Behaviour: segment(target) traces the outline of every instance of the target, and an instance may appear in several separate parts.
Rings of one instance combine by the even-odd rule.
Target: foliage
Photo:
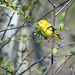
[[[60,42],[56,42],[56,40],[52,38],[51,40],[50,38],[45,36],[41,30],[41,29],[36,22],[43,18],[45,19],[49,16],[46,16],[52,12],[54,13],[53,18],[54,16],[54,20],[53,23],[55,20],[55,15],[54,10],[57,11],[54,9],[48,12],[46,10],[49,10],[47,9],[43,10],[43,12],[41,12],[45,15],[42,17],[41,16],[40,14],[40,17],[42,18],[37,19],[36,21],[34,16],[36,15],[35,12],[33,13],[34,10],[41,9],[42,5],[42,0],[28,0],[30,3],[19,6],[21,4],[19,0],[13,0],[11,3],[11,0],[0,0],[0,7],[2,7],[2,9],[6,15],[7,16],[9,17],[9,21],[7,27],[7,29],[0,31],[0,32],[7,32],[5,31],[16,29],[16,32],[13,33],[11,37],[8,37],[7,40],[1,40],[0,45],[1,45],[0,50],[4,50],[2,49],[10,42],[15,40],[12,40],[12,36],[13,38],[16,34],[19,34],[19,38],[18,36],[15,41],[16,41],[21,44],[21,43],[23,44],[22,48],[17,50],[20,53],[16,53],[16,57],[17,59],[15,60],[18,65],[19,65],[18,68],[12,68],[13,65],[11,60],[7,59],[7,57],[0,56],[0,67],[6,71],[6,72],[11,74],[16,75],[16,72],[17,74],[22,65],[26,65],[28,62],[29,66],[25,67],[28,69],[26,69],[19,74],[20,75],[21,75],[25,72],[29,70],[31,72],[29,73],[34,72],[35,72],[39,75],[43,75],[45,71],[46,73],[49,69],[50,67],[52,70],[52,66],[54,63],[54,61],[56,61],[55,63],[61,61],[57,61],[56,57],[60,57],[61,60],[65,57],[64,62],[65,60],[65,62],[61,64],[61,66],[55,71],[60,71],[63,64],[64,67],[65,65],[65,63],[69,60],[71,56],[75,55],[75,51],[73,50],[74,49],[70,50],[69,55],[66,54],[62,55],[61,54],[59,55],[61,56],[57,55],[60,48],[70,45],[75,44],[75,43],[70,43],[62,45],[59,46],[58,43]],[[59,27],[54,26],[53,25],[54,29],[58,30],[58,32],[62,32],[66,30],[71,30],[68,28],[64,28],[64,22],[66,14],[67,13],[63,11],[63,12],[61,10],[62,8],[57,12],[61,11],[60,13],[59,13],[57,18],[58,18],[61,23],[60,22]],[[24,23],[19,27],[20,26],[16,27],[15,26],[14,24],[11,24],[12,18],[13,18],[15,13],[20,16],[23,20]],[[37,63],[44,62],[42,63],[48,63],[48,61],[45,61],[43,62],[43,58],[45,60],[45,58],[50,59],[51,61],[51,63],[49,62],[51,64],[51,68],[50,66],[47,66],[47,70],[45,66],[46,64],[43,66],[38,67],[38,69],[35,69],[33,66],[37,64]],[[32,31],[34,32],[31,32],[35,35],[31,36],[33,35],[27,35],[28,33],[27,34],[20,32],[20,35],[18,32],[21,28],[28,27],[26,26],[32,27]],[[33,49],[36,49],[34,50],[29,50],[29,45],[26,44],[31,42],[30,46],[31,44],[32,47],[32,43],[31,39],[32,40],[35,42],[34,45],[36,44],[37,47]],[[54,3],[49,1],[51,0],[48,0],[48,1],[51,5],[57,9],[58,8],[62,6],[64,6],[65,3],[69,5],[67,2],[63,1],[64,3],[60,4],[62,5],[56,6],[54,5],[56,4],[52,4]],[[34,55],[37,55],[38,54],[38,58],[40,58],[31,64],[32,58],[34,58],[33,53],[35,53],[33,52],[38,53]],[[11,15],[13,16],[9,16],[9,14],[5,12],[4,8],[9,9],[10,9],[10,11],[14,12],[14,14]],[[41,49],[42,47],[40,46],[43,46],[45,50],[45,53],[43,53]],[[73,65],[71,65],[67,67],[70,69],[73,70]],[[46,48],[49,48],[50,51],[47,51],[45,47],[46,46],[48,47]],[[21,62],[17,62],[19,58],[21,58]],[[48,13],[46,15],[44,12],[45,11]],[[44,7],[43,5],[43,8],[45,8],[48,6]],[[19,8],[22,10],[21,12],[19,9]],[[29,11],[29,14],[26,13]],[[30,28],[27,29],[30,31]],[[47,45],[48,43],[50,45],[48,46]],[[62,54],[64,53],[61,50]],[[40,13],[37,15],[38,17]],[[2,35],[5,36],[3,35],[7,33],[5,33]],[[45,44],[46,42],[46,45],[44,45]],[[48,56],[49,54],[49,58]],[[53,54],[53,58],[52,56]],[[3,14],[2,15],[3,17]],[[44,41],[45,40],[47,41]]]
[[[4,59],[3,56],[1,56],[0,59],[0,66],[4,68],[6,68],[4,69],[8,72],[14,72],[16,70],[13,68],[11,68],[11,65],[10,60],[4,61],[6,60],[6,56]]]

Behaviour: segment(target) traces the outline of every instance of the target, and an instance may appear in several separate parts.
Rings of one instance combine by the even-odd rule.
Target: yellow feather
[[[40,20],[39,23],[39,25],[44,34],[45,35],[49,37],[52,37],[53,31],[53,26],[45,20]],[[61,40],[63,42],[64,42],[60,37],[57,30],[55,28],[54,30],[54,34],[55,38],[57,38]]]

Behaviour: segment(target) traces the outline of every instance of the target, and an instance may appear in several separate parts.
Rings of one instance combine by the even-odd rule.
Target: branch
[[[49,51],[48,53],[39,59],[31,65],[25,70],[18,75],[21,75],[27,71],[36,64],[43,60],[46,56],[50,54]]]
[[[25,70],[18,75],[22,75],[24,73],[36,64],[43,60],[45,57],[46,56],[40,58],[40,59],[35,62]]]
[[[67,13],[69,9],[75,1],[75,0],[73,0],[73,1],[67,8],[65,12],[64,23],[64,27],[62,28],[65,28],[66,19]]]
[[[6,29],[9,27],[10,24],[13,17],[15,13],[14,11],[12,15],[13,16],[11,16]],[[6,30],[5,29],[5,33],[4,31],[2,38],[1,36],[1,40],[3,40],[6,32]]]
[[[64,55],[54,56],[54,58],[57,57],[69,56],[71,56],[75,55],[75,54],[71,54],[69,55]],[[51,68],[51,64],[49,64],[48,68],[46,70],[43,75],[46,75],[50,68]],[[44,58],[49,58],[50,60],[51,56],[47,56]]]
[[[68,43],[64,45],[57,47],[57,49],[70,45],[75,44],[75,42],[70,42],[72,43]]]
[[[50,1],[50,0],[48,0],[49,2],[52,6],[57,6]]]
[[[54,58],[57,57],[62,57],[67,56],[71,56],[75,55],[75,54],[71,54],[67,55],[60,55],[54,56]],[[50,60],[51,56],[47,56],[44,58],[49,58]]]
[[[1,51],[3,47],[7,45],[11,40],[13,37],[14,35],[15,37],[16,33],[22,28],[18,28],[14,34],[10,37],[8,41],[7,41],[0,47],[0,51]],[[24,22],[22,26],[23,26],[25,22]]]
[[[27,26],[23,26],[15,27],[3,30],[0,31],[1,32],[7,31],[10,30],[14,30],[15,29],[27,27],[28,25]],[[29,24],[29,26],[30,26],[30,25]]]
[[[69,3],[73,0],[69,0],[58,12],[54,15],[58,15]]]
[[[33,22],[36,22],[40,20],[49,14],[53,11],[55,10],[53,8],[52,10],[46,13],[45,15],[38,19]],[[65,1],[56,7],[56,9],[62,6],[70,0],[66,0],[68,1]]]
[[[43,75],[47,75],[47,73],[51,67],[51,64],[49,64],[47,69],[46,70]]]
[[[53,70],[54,58],[53,50],[54,48],[54,37],[55,39],[54,32],[54,27],[52,30],[52,41],[51,52],[52,50],[51,55],[51,75],[53,75]],[[55,17],[56,8],[55,3],[56,5],[56,0],[54,0],[53,9],[54,9],[53,14],[53,26],[55,26],[55,21],[56,15]]]
[[[62,63],[54,73],[56,75],[60,72],[60,70],[64,67],[67,62],[72,56],[73,55],[70,56],[66,59],[64,63]]]
[[[12,75],[13,72],[11,71],[7,71],[5,67],[1,66],[0,67]]]

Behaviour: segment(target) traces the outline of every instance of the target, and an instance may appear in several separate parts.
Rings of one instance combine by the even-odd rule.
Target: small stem
[[[52,40],[52,45],[51,52],[52,50],[51,57],[51,67],[52,71],[51,69],[51,75],[53,75],[53,65],[54,57],[53,53],[54,45],[54,28],[51,30],[53,31],[52,35],[53,33]],[[55,16],[56,18],[55,13],[56,9],[55,11],[56,7],[55,4],[56,6],[56,0],[54,0],[53,9],[54,9],[53,18],[53,26],[55,26]]]

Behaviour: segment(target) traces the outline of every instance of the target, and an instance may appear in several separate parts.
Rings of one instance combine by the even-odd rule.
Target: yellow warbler
[[[49,23],[45,20],[40,20],[39,23],[39,25],[41,29],[44,34],[45,35],[49,37],[53,37],[52,36],[54,30],[54,34],[55,38],[57,38],[61,40],[63,42],[64,42],[60,37],[57,30]]]

